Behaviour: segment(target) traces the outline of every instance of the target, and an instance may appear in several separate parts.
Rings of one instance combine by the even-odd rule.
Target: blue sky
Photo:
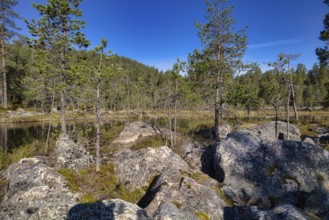
[[[106,38],[109,42],[108,47],[115,53],[131,58],[148,65],[156,67],[161,70],[165,70],[171,68],[177,57],[185,61],[188,54],[196,48],[200,48],[200,41],[196,34],[196,30],[194,26],[194,21],[203,21],[206,8],[203,0],[84,0],[81,5],[84,14],[82,19],[86,21],[85,33],[88,39],[92,42],[92,46],[100,44],[100,38]],[[258,62],[263,69],[267,68],[266,63],[275,61],[279,53],[294,54],[300,54],[300,57],[292,64],[303,63],[310,69],[317,60],[314,49],[325,44],[318,39],[320,32],[323,28],[323,19],[329,8],[320,0],[228,0],[234,7],[233,15],[238,27],[248,26],[248,48],[243,60],[250,62]],[[45,3],[47,0],[21,0],[15,9],[20,15],[28,20],[39,17],[36,11],[30,3]],[[28,34],[24,22],[20,21],[16,23],[23,29],[21,34]]]

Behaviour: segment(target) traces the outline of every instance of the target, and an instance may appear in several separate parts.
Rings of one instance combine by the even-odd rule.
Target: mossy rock
[[[65,176],[69,183],[69,187],[72,192],[77,192],[82,194],[80,202],[86,203],[90,202],[94,202],[100,200],[118,198],[122,199],[129,202],[134,203],[138,202],[145,192],[145,189],[133,189],[126,187],[118,181],[115,175],[115,168],[113,164],[109,163],[108,164],[102,165],[99,172],[96,171],[94,166],[80,171],[78,173],[68,169],[63,169],[58,172]]]

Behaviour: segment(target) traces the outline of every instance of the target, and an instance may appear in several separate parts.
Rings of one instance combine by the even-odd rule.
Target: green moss
[[[180,201],[174,200],[170,202],[173,204],[179,209],[182,207],[182,203]]]
[[[234,205],[232,200],[228,197],[226,195],[219,187],[213,186],[212,189],[215,190],[216,194],[221,198],[228,207],[233,207]]]
[[[201,220],[210,220],[210,217],[205,213],[200,211],[196,211],[195,213],[197,217]]]
[[[324,175],[322,173],[318,173],[317,176],[317,180],[321,182],[323,182],[325,179]]]
[[[91,194],[87,193],[88,194],[84,194],[81,198],[80,202],[83,203],[92,203],[97,201],[98,200],[94,198]]]
[[[61,169],[57,171],[59,172],[59,173],[65,177],[68,181],[68,185],[69,189],[73,192],[77,192],[79,191],[79,187],[78,182],[79,184],[78,178],[78,174],[73,171],[69,169]]]
[[[185,182],[185,186],[189,189],[192,187],[191,183],[187,182]]]
[[[195,180],[197,183],[202,184],[203,184],[211,178],[207,175],[200,172],[191,172],[193,173],[188,173],[187,176]]]
[[[69,183],[69,187],[71,191],[76,192],[83,194],[80,202],[94,202],[98,200],[108,199],[113,198],[120,198],[124,200],[132,203],[136,203],[142,197],[145,192],[143,189],[132,189],[128,187],[124,186],[116,179],[115,174],[115,169],[114,165],[109,163],[101,166],[99,172],[95,172],[95,167],[88,168],[80,171],[81,172],[74,172],[67,169],[63,169],[59,171],[62,175],[66,177]]]
[[[274,176],[274,173],[276,169],[276,167],[274,165],[269,167],[268,166],[267,171],[268,175],[272,177]]]
[[[30,143],[13,149],[9,152],[5,152],[0,150],[0,170],[7,168],[9,165],[18,161],[23,158],[31,157],[42,154],[44,153],[44,149],[45,145],[44,143],[35,141],[35,142]]]
[[[297,125],[298,129],[299,128],[301,136],[302,135],[313,136],[317,136],[317,133],[312,130],[312,125],[309,123],[298,122]]]
[[[155,148],[166,145],[166,140],[165,142],[164,138],[159,135],[155,135],[157,136],[151,136],[143,138],[131,147],[132,150],[138,150],[149,147]]]

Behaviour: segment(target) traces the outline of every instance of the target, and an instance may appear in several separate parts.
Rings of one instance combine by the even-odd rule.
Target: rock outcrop
[[[42,163],[41,159],[33,158],[29,158],[23,159],[12,165],[6,170],[2,172],[1,177],[8,182],[3,200],[0,205],[0,219],[7,220],[16,219],[14,220],[37,219],[64,219],[66,216],[69,209],[77,203],[79,196],[76,194],[71,193],[67,186],[67,182],[63,176],[58,173],[53,169]]]
[[[184,160],[183,160],[169,148],[167,146],[163,146],[158,148],[145,148],[137,151],[133,151],[129,149],[125,149],[115,154],[114,154],[112,163],[115,165],[116,169],[117,177],[121,182],[130,187],[139,188],[144,186],[148,186],[149,182],[157,175],[161,173],[168,176],[172,178],[180,179],[181,172],[188,172],[189,167]]]
[[[129,122],[124,125],[124,129],[123,130],[120,134],[118,138],[117,138],[111,143],[116,144],[124,145],[137,141],[139,137],[144,137],[156,135],[162,135],[167,132],[163,129],[161,129],[155,126],[152,126],[141,121],[136,121],[138,122]]]
[[[268,123],[255,126],[249,129],[248,130],[256,136],[263,140],[276,140],[279,138],[275,136],[275,121]],[[300,141],[300,137],[301,135],[299,129],[295,126],[291,124],[289,126],[289,140],[291,140]],[[279,135],[279,133],[282,133],[286,140],[287,124],[287,123],[279,121],[278,120],[277,127],[277,135]]]
[[[91,162],[92,162],[92,158],[89,152],[85,150],[85,148],[79,144],[75,142],[66,135],[61,135],[56,143],[55,154],[55,167],[58,169],[66,168],[71,169],[76,171],[89,167]]]
[[[0,219],[5,220],[22,220],[29,219],[33,220],[42,219],[52,220],[63,219],[74,220],[93,219],[144,220],[153,219],[147,212],[136,205],[117,199],[100,201],[95,203],[79,204],[80,194],[70,192],[67,186],[68,184],[67,180],[54,169],[49,167],[43,163],[43,161],[37,158],[26,158],[12,165],[1,173],[1,177],[2,181],[6,181],[7,185],[4,190],[5,194],[0,206]]]
[[[14,111],[7,111],[5,115],[5,117],[9,119],[18,118],[25,117],[29,117],[33,116],[33,113],[29,112],[27,112],[23,109],[21,108],[19,108]]]
[[[208,185],[216,186],[216,183],[211,183],[209,176],[199,173],[191,173],[188,166],[185,161],[167,147],[163,146],[158,148],[146,148],[138,151],[124,150],[115,154],[113,162],[115,165],[118,179],[127,186],[140,188],[149,186],[150,182],[157,176],[161,176],[153,187],[153,189],[147,191],[151,193],[143,198],[143,202],[138,203],[151,214],[159,219],[167,219],[163,216],[167,216],[169,211],[175,209],[174,204],[178,209],[172,215],[178,219],[183,216],[192,216],[196,217],[198,213],[203,213],[213,220],[223,215],[223,208],[225,204],[219,195],[216,194],[216,190]],[[187,176],[200,175],[204,184],[199,183],[195,180]]]
[[[228,135],[222,142],[206,147],[196,142],[186,144],[180,147],[182,158],[166,146],[136,150],[125,148],[110,155],[108,162],[114,167],[116,184],[145,193],[136,205],[119,199],[102,200],[95,203],[79,204],[81,194],[69,192],[67,180],[55,170],[65,168],[78,171],[89,166],[92,158],[84,148],[65,136],[61,136],[56,144],[55,155],[55,169],[45,165],[43,157],[23,159],[0,172],[0,192],[4,194],[0,207],[0,219],[66,219],[70,220],[81,219],[132,219],[141,220],[154,219],[158,220],[201,219],[310,219],[305,213],[310,213],[322,219],[329,219],[329,152],[313,144],[299,141],[299,129],[290,125],[291,140],[278,140],[275,136],[275,127],[273,122],[246,130],[239,130]],[[130,123],[131,127],[122,133],[121,143],[128,143],[138,137],[158,134],[152,127],[140,122]],[[285,123],[279,123],[278,131],[285,133]]]
[[[238,201],[240,206],[256,205],[262,208],[270,208],[280,201],[284,201],[281,205],[286,205],[293,203],[297,205],[304,201],[307,196],[314,190],[323,188],[326,193],[329,192],[327,188],[329,172],[329,153],[321,148],[306,142],[273,140],[272,132],[268,132],[267,125],[263,125],[249,130],[242,130],[232,133],[221,143],[217,147],[213,165],[216,179],[230,187],[230,197]],[[291,126],[294,135],[298,136],[298,130]],[[318,200],[321,198],[320,194],[314,194]],[[289,195],[294,195],[294,199],[286,197]],[[299,192],[305,192],[305,195]],[[267,139],[267,135],[271,136]],[[325,193],[322,193],[322,198]]]

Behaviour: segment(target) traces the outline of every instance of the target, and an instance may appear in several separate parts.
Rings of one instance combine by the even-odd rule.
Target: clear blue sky
[[[203,21],[206,8],[203,0],[84,0],[81,5],[84,14],[82,19],[86,21],[85,33],[88,39],[92,42],[92,46],[100,44],[100,38],[106,38],[109,42],[109,48],[115,53],[131,58],[148,65],[156,67],[161,70],[170,69],[178,56],[182,60],[186,60],[188,53],[200,47],[200,41],[196,34],[196,30],[194,26],[194,21]],[[248,26],[248,39],[249,45],[244,60],[251,62],[258,62],[264,70],[267,62],[275,61],[279,53],[294,54],[302,55],[293,64],[302,63],[311,68],[314,63],[318,62],[315,53],[315,48],[325,44],[318,39],[320,32],[323,28],[323,19],[329,8],[320,0],[229,0],[230,4],[234,5],[234,16],[238,27]],[[15,10],[23,17],[29,20],[39,17],[36,11],[32,6],[32,2],[45,4],[46,0],[21,0]],[[21,34],[28,34],[24,22],[16,22],[23,29]]]

